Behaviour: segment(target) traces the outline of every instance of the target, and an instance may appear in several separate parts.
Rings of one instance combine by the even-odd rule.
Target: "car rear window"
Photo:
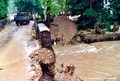
[[[28,13],[17,13],[18,16],[28,16]]]

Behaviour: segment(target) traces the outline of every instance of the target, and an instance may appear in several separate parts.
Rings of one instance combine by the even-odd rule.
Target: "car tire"
[[[30,22],[31,21],[27,21],[26,24],[28,25]]]
[[[18,22],[16,22],[16,25],[19,26],[21,24]]]

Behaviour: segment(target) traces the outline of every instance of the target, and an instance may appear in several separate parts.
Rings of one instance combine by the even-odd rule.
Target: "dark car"
[[[0,30],[4,29],[3,28],[3,26],[1,22],[0,23]]]
[[[18,26],[22,24],[27,24],[25,25],[29,24],[30,20],[29,15],[27,12],[21,12],[17,13],[17,14],[14,19],[17,25]]]
[[[7,23],[7,20],[6,19],[2,19],[1,21],[0,19],[0,30],[2,30]]]

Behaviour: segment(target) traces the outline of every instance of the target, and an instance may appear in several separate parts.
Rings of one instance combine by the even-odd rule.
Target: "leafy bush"
[[[32,14],[33,13],[41,13],[42,15],[43,11],[43,10],[40,4],[39,0],[15,0],[15,5],[17,8],[19,12],[27,12]]]
[[[111,30],[111,29],[110,26],[111,28],[111,23],[109,22],[105,22],[105,26],[106,30],[110,32]]]
[[[96,15],[97,13],[95,10],[91,9],[86,9],[86,11],[82,14],[88,17],[90,17]]]
[[[8,1],[9,0],[0,0],[0,20],[6,18],[7,17],[8,9],[7,11],[8,3],[7,5]]]

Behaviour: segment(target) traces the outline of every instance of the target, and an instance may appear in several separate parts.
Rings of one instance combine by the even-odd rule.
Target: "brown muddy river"
[[[74,77],[79,77],[84,80],[86,81],[119,81],[120,79],[120,41],[114,41],[112,42],[101,42],[88,45],[87,44],[83,44],[72,46],[58,47],[54,47],[57,54],[57,68],[59,68],[60,64],[70,65],[71,64],[75,66],[76,67],[74,75],[76,76]],[[107,80],[106,79],[107,77]]]
[[[57,54],[57,59],[56,66],[58,69],[61,63],[62,65],[62,63],[66,65],[72,64],[73,65],[76,67],[74,75],[75,77],[79,77],[85,81],[119,81],[120,79],[120,41],[114,41],[112,42],[103,42],[95,43],[87,45],[88,44],[82,44],[70,46],[53,46],[56,54]],[[30,66],[28,58],[28,56],[32,51],[36,49],[36,45],[31,44],[32,43],[27,44],[27,43],[30,38],[30,33],[32,24],[25,26],[20,26],[13,34],[9,34],[13,37],[10,37],[9,41],[3,43],[5,38],[6,39],[8,40],[9,36],[7,37],[3,35],[6,35],[10,31],[9,28],[6,29],[1,32],[0,33],[0,81],[28,81],[29,77],[31,76],[30,73]],[[35,47],[30,47],[30,44],[33,45]],[[14,23],[12,26],[16,26]],[[107,80],[103,80],[107,78],[109,79]]]

